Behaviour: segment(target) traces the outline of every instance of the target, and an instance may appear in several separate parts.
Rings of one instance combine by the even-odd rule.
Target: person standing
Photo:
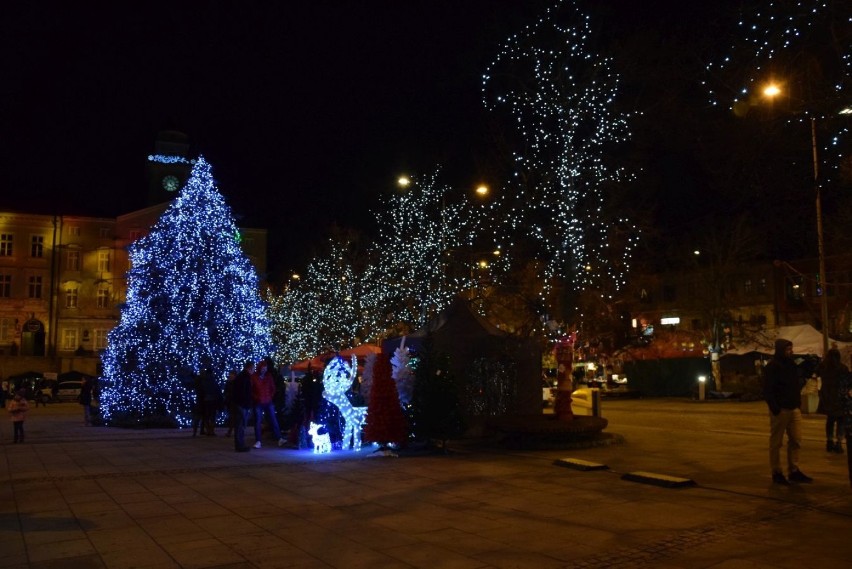
[[[764,394],[770,413],[769,457],[773,483],[787,486],[791,482],[808,483],[814,480],[799,469],[798,465],[802,438],[801,385],[796,364],[793,359],[793,345],[791,341],[779,338],[775,343],[775,354],[764,370]],[[780,452],[785,432],[787,436],[787,455],[788,477],[784,476],[781,466]]]
[[[847,372],[840,375],[839,382],[838,393],[841,407],[843,411],[843,424],[847,450],[847,465],[850,487],[852,487],[852,452],[849,451],[852,444],[852,373]]]
[[[245,444],[245,431],[249,413],[253,404],[252,389],[252,375],[254,371],[254,366],[253,362],[246,362],[242,371],[234,377],[231,393],[233,430],[234,434],[235,452],[246,452],[251,449]]]
[[[235,418],[237,415],[237,411],[233,408],[235,407],[233,398],[234,382],[238,374],[233,370],[229,372],[223,391],[224,403],[227,414],[226,423],[228,428],[225,436],[228,437],[232,436]]]
[[[200,434],[205,436],[204,411],[204,382],[201,373],[192,373],[193,390],[195,398],[192,410],[192,421],[193,437],[198,436],[200,426]]]
[[[92,380],[85,376],[82,380],[80,393],[78,397],[78,401],[83,408],[84,420],[84,426],[91,426],[91,419],[92,387]]]
[[[276,389],[274,379],[268,371],[266,361],[259,363],[257,370],[251,377],[252,393],[255,415],[255,442],[254,447],[259,449],[262,445],[261,441],[262,421],[264,412],[267,416],[268,420],[279,446],[283,446],[287,442],[282,438],[273,403]]]
[[[820,378],[819,401],[818,412],[826,415],[825,429],[826,439],[826,451],[839,454],[843,453],[841,438],[844,432],[844,411],[841,399],[840,382],[842,376],[849,373],[849,369],[841,362],[841,355],[838,349],[832,348],[827,353],[817,372]]]
[[[6,405],[9,412],[13,425],[13,435],[14,443],[24,443],[24,425],[29,407],[25,394],[25,390],[21,389],[15,395],[11,402]]]
[[[203,384],[202,391],[203,395],[202,410],[202,429],[206,436],[215,436],[215,431],[216,417],[222,406],[223,398],[219,385],[210,369],[204,369],[201,375]]]

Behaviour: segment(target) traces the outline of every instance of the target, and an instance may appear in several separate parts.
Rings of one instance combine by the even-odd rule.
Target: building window
[[[110,291],[108,286],[99,286],[97,293],[97,308],[110,308]]]
[[[111,231],[109,227],[103,227],[99,228],[99,236],[102,238],[109,238],[111,235]]]
[[[78,289],[77,285],[70,285],[66,290],[66,308],[77,308],[78,304]]]
[[[72,250],[67,252],[66,261],[66,269],[70,271],[80,271],[80,251]]]
[[[746,279],[743,284],[744,286],[744,291],[745,295],[750,295],[753,293],[753,289],[752,280],[750,279]]]
[[[0,318],[0,342],[5,343],[10,343],[16,338],[15,319],[13,318]]]
[[[98,272],[110,272],[110,252],[106,250],[102,250],[98,252]]]
[[[141,238],[143,233],[141,230],[131,230],[129,233],[129,239],[132,243],[133,242]]]
[[[30,276],[28,282],[28,297],[32,299],[38,299],[42,298],[42,276]]]
[[[13,234],[5,233],[0,234],[0,256],[13,256]]]
[[[78,333],[78,329],[67,328],[63,330],[62,339],[62,349],[66,351],[72,351],[76,350],[79,346]]]
[[[761,278],[758,282],[758,289],[759,293],[765,293],[767,289],[767,283],[765,278]]]
[[[33,235],[31,241],[31,257],[36,258],[43,258],[44,241],[44,237],[40,235]]]
[[[80,227],[78,226],[68,226],[68,232],[69,236],[75,237],[79,237],[81,232],[80,231]]]
[[[11,298],[11,275],[5,274],[0,275],[0,298]]]
[[[108,335],[109,330],[105,329],[95,329],[94,332],[94,346],[93,346],[95,350],[101,350],[106,349],[107,345],[107,341]]]
[[[676,287],[673,285],[663,285],[662,290],[662,296],[664,302],[674,302],[676,299]]]

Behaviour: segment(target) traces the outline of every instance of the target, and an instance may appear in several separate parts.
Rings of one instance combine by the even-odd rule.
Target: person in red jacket
[[[287,442],[282,438],[273,402],[276,389],[274,379],[267,369],[267,362],[258,363],[257,370],[251,377],[251,386],[255,415],[255,441],[254,448],[262,448],[261,435],[263,414],[266,413],[271,428],[278,442],[278,446],[282,446]]]

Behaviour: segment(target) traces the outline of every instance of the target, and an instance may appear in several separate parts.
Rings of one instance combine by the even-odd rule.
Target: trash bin
[[[572,411],[574,415],[580,415],[601,417],[601,396],[599,388],[582,388],[572,392]]]

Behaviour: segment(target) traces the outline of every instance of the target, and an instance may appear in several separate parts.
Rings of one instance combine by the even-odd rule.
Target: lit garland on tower
[[[229,208],[215,186],[210,166],[203,158],[199,158],[186,185],[148,234],[131,245],[127,296],[118,326],[109,333],[108,346],[102,358],[104,372],[101,379],[101,409],[106,422],[124,417],[138,421],[153,417],[167,417],[182,425],[189,425],[194,399],[192,385],[187,382],[192,373],[209,367],[222,384],[229,370],[239,370],[246,359],[256,361],[271,353],[271,345],[265,305],[260,299],[256,272],[235,238],[238,232]]]
[[[627,115],[613,110],[618,93],[618,76],[610,69],[610,60],[589,51],[591,30],[588,16],[581,14],[572,0],[558,1],[540,20],[509,39],[483,77],[483,99],[490,111],[508,111],[519,136],[518,145],[525,150],[514,154],[514,176],[494,206],[494,215],[507,223],[494,223],[503,229],[502,248],[508,259],[521,241],[540,263],[541,305],[546,311],[553,301],[549,298],[558,282],[577,293],[590,289],[604,291],[609,300],[624,287],[639,230],[628,220],[610,215],[605,187],[630,181],[632,176],[610,159],[610,154],[629,139]]]

